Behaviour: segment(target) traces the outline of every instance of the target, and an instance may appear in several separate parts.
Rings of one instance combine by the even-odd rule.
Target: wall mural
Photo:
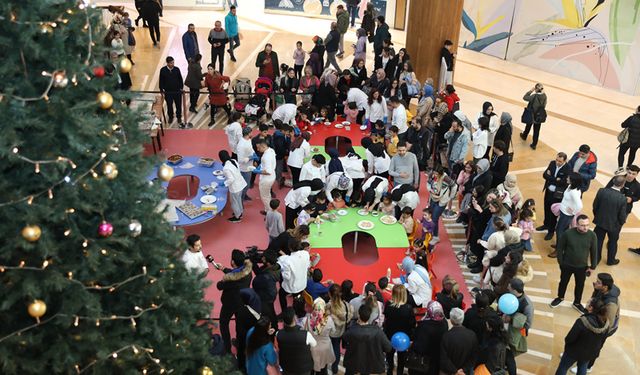
[[[346,7],[345,2],[341,0],[265,0],[265,10],[285,11],[301,13],[310,16],[324,16],[334,18],[336,13],[337,6],[341,4]],[[386,0],[362,0],[359,5],[358,17],[362,18],[368,2],[373,4],[377,14],[386,15]]]
[[[461,42],[463,47],[593,84],[630,94],[640,95],[640,0],[543,0],[535,1],[513,0],[466,0],[462,19]]]

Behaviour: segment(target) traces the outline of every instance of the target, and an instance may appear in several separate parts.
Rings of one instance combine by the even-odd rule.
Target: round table
[[[228,189],[224,184],[224,180],[213,174],[214,171],[222,171],[223,167],[222,163],[216,160],[211,167],[200,166],[198,163],[200,157],[194,156],[185,156],[181,162],[175,165],[168,163],[174,170],[174,178],[180,176],[194,176],[199,178],[199,186],[195,186],[191,187],[187,179],[187,187],[188,195],[190,195],[190,189],[197,189],[197,193],[193,199],[187,201],[192,203],[198,207],[202,206],[200,198],[207,195],[200,187],[208,185],[212,183],[218,184],[216,190],[212,193],[216,198],[217,213],[221,213],[227,202]],[[197,225],[212,219],[216,216],[212,211],[207,211],[201,215],[191,219],[178,209],[176,209],[179,220],[171,223],[176,226],[182,226]],[[153,168],[152,179],[157,179],[157,168]],[[162,182],[162,186],[166,190],[170,182]]]

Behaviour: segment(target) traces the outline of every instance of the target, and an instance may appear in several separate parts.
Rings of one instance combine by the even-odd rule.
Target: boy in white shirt
[[[396,126],[398,129],[398,137],[400,141],[406,141],[406,133],[408,129],[407,120],[406,110],[404,106],[400,100],[397,96],[393,96],[390,98],[390,102],[393,109],[392,116],[392,126]]]

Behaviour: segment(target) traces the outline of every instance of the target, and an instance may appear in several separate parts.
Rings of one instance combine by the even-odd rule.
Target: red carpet
[[[231,250],[235,248],[243,250],[248,246],[255,245],[264,249],[269,242],[264,225],[263,216],[258,213],[262,208],[256,183],[255,188],[248,193],[254,200],[245,204],[244,220],[239,224],[233,224],[225,220],[232,215],[228,209],[224,211],[223,215],[203,224],[183,228],[186,234],[198,233],[202,238],[203,250],[206,255],[211,254],[216,261],[229,266]],[[311,249],[321,254],[322,259],[318,266],[322,269],[326,278],[339,282],[347,278],[354,281],[356,292],[360,291],[364,281],[375,281],[385,275],[388,267],[392,268],[392,276],[397,277],[399,272],[396,266],[404,256],[405,249],[378,249],[378,261],[369,265],[356,264],[363,259],[345,259],[342,249]],[[218,151],[227,147],[227,138],[222,130],[167,130],[162,140],[163,154],[168,155],[176,153],[184,155],[203,156],[217,158]],[[436,247],[436,261],[433,267],[439,279],[432,280],[433,287],[441,289],[441,279],[447,274],[455,276],[465,297],[465,301],[468,307],[471,301],[462,275],[444,228],[441,224],[440,235],[441,242]],[[220,294],[214,284],[221,279],[221,272],[211,268],[207,278],[213,284],[206,289],[206,299],[214,302],[213,316],[218,317],[220,306],[219,300]],[[428,203],[426,189],[422,188],[420,195],[422,208]],[[276,195],[282,201],[287,191],[274,188]],[[150,145],[146,149],[147,154],[152,154]],[[375,255],[360,254],[367,258]],[[281,204],[281,210],[284,216],[284,208]]]

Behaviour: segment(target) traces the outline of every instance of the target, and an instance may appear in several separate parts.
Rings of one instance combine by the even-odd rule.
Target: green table
[[[330,161],[330,157],[325,151],[325,147],[323,146],[317,146],[311,145],[311,156],[307,158],[304,159],[304,162],[307,162],[312,158],[310,157],[316,154],[320,154],[324,155],[328,162],[329,159]],[[366,160],[366,155],[364,147],[360,146],[353,146],[354,149],[357,154],[364,160]],[[315,148],[316,149],[318,150],[314,152]]]
[[[379,220],[381,216],[373,217],[372,215],[362,216],[357,213],[358,208],[346,208],[348,214],[344,216],[338,216],[337,222],[332,222],[325,220],[320,226],[320,236],[318,233],[318,225],[311,223],[309,241],[313,248],[342,248],[342,239],[343,235],[350,232],[358,231],[371,234],[375,239],[377,248],[405,248],[409,246],[407,236],[403,227],[398,223],[390,225],[384,224]],[[368,220],[374,223],[374,228],[369,230],[363,230],[358,227],[357,223],[362,220]]]

